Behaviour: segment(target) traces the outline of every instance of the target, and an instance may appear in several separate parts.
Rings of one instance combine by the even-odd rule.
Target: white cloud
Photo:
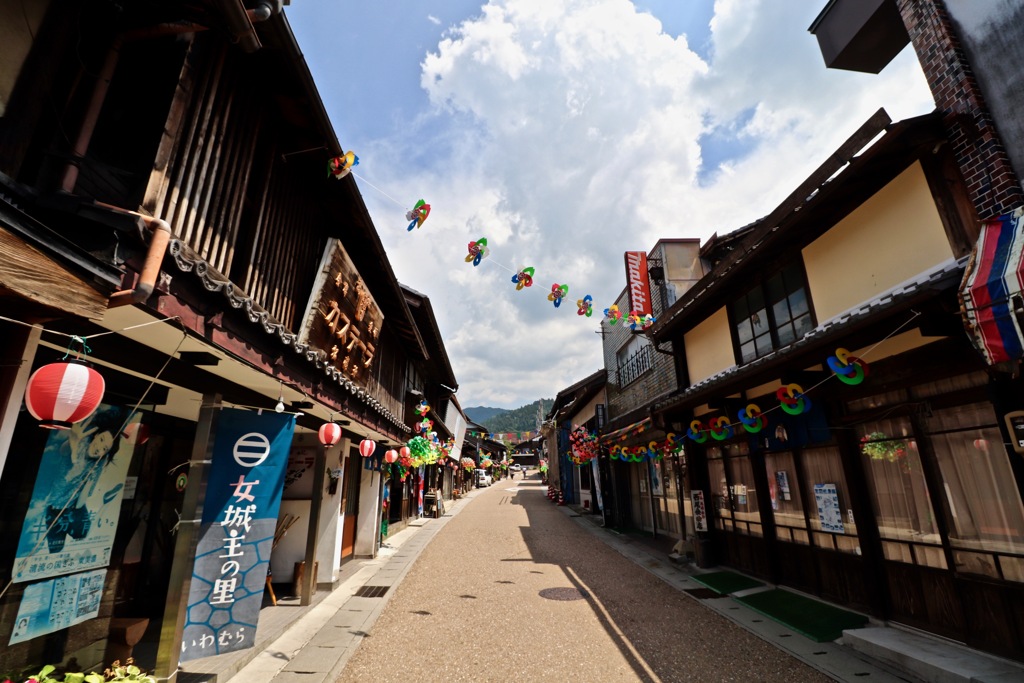
[[[884,105],[895,119],[930,111],[931,98],[909,49],[878,77],[826,70],[808,26],[818,8],[766,0],[717,0],[709,63],[690,50],[685,36],[674,38],[660,32],[660,23],[627,0],[491,0],[477,16],[453,27],[423,60],[421,82],[434,109],[362,153],[379,171],[373,180],[394,197],[417,193],[433,205],[433,214],[421,230],[405,234],[401,209],[365,193],[398,277],[431,297],[459,383],[462,404],[516,406],[554,393],[602,366],[597,320],[576,316],[575,300],[590,293],[599,312],[624,288],[623,250],[649,249],[659,237],[706,237],[736,229],[772,209],[874,111]],[[697,184],[703,157],[699,141],[710,129],[731,130],[739,153],[721,161],[718,172]],[[490,240],[492,262],[475,268],[463,262],[468,242],[483,236]],[[531,264],[538,272],[533,288],[517,292],[500,264],[512,269]],[[570,284],[568,300],[557,311],[545,297],[554,282]],[[412,148],[418,163],[407,163]]]
[[[442,23],[440,19],[432,15],[428,15],[427,18],[429,22],[435,25],[439,25]]]

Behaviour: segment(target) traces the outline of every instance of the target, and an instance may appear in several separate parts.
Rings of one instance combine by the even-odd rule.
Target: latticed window
[[[795,342],[812,330],[814,326],[809,304],[805,280],[802,270],[798,264],[792,264],[748,291],[729,306],[737,349],[737,358],[740,364],[745,364]]]
[[[626,386],[637,379],[652,367],[652,357],[650,343],[643,343],[635,346],[630,344],[619,353],[617,373],[619,385]]]

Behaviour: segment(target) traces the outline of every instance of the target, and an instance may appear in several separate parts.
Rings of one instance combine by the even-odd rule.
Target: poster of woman
[[[68,430],[53,431],[47,439],[28,510],[24,521],[13,572],[13,582],[23,582],[108,566],[115,536],[127,472],[134,450],[137,430],[130,426],[139,423],[141,415],[137,414],[126,424],[129,409],[102,404],[92,415]]]

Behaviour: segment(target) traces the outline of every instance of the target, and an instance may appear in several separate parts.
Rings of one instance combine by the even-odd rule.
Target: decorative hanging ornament
[[[777,390],[776,395],[780,402],[780,406],[787,414],[795,416],[807,412],[811,409],[811,400],[804,394],[801,386],[795,383],[782,386]]]
[[[92,414],[101,402],[105,389],[105,382],[102,376],[83,360],[76,359],[46,365],[39,368],[29,378],[25,393],[25,403],[30,414],[40,422],[39,427],[51,429],[67,429]]]
[[[386,462],[390,464],[396,462],[399,457],[398,451],[394,449],[389,449],[385,454],[384,458]]]
[[[849,351],[844,348],[837,348],[834,356],[830,356],[827,360],[828,366],[835,374],[839,380],[845,384],[853,386],[861,384],[868,374],[868,364],[864,361],[854,356],[850,355]]]
[[[487,238],[481,238],[475,242],[470,242],[468,245],[468,254],[465,259],[467,263],[472,262],[474,267],[479,265],[483,258],[484,258],[489,254],[489,250],[487,246]]]
[[[358,165],[359,159],[351,150],[343,155],[330,159],[328,163],[328,171],[330,175],[339,180],[343,178],[349,174],[354,166]]]
[[[138,422],[129,423],[122,432],[123,437],[130,442],[134,442],[136,446],[145,444],[148,440],[150,435],[150,431],[149,426]]]
[[[406,220],[411,221],[408,226],[407,230],[411,231],[415,228],[419,228],[429,216],[431,210],[431,206],[425,203],[423,199],[419,199],[413,208],[406,213]]]
[[[569,289],[568,285],[560,285],[556,283],[552,285],[551,292],[548,296],[548,300],[553,302],[554,307],[556,308],[560,307],[561,301],[567,294]]]
[[[627,320],[632,330],[635,331],[638,329],[645,330],[652,326],[657,320],[650,314],[641,315],[635,311],[631,311]]]
[[[334,446],[339,442],[342,436],[342,430],[340,425],[334,422],[327,422],[320,427],[318,432],[319,440],[324,446]]]
[[[708,433],[700,420],[693,420],[690,424],[689,428],[687,431],[686,436],[695,442],[701,444],[707,441],[708,437]]]
[[[408,446],[404,446],[399,449],[399,454],[401,458],[405,459],[411,457],[411,450]]]
[[[604,309],[604,316],[609,320],[609,324],[614,326],[622,317],[622,314],[619,310],[617,305],[613,304],[608,308]]]
[[[519,272],[512,276],[511,281],[516,284],[516,290],[518,291],[524,289],[522,288],[532,286],[535,269],[532,267],[524,267]]]
[[[371,457],[374,453],[376,449],[376,443],[369,439],[365,439],[360,442],[359,451],[362,457],[367,458]]]
[[[431,408],[425,399],[420,401],[415,410],[416,414],[420,416],[425,416],[429,412]]]
[[[175,483],[175,487],[178,492],[182,492],[186,489],[188,482],[188,477],[187,473],[181,472],[177,477]]]
[[[582,316],[591,317],[593,311],[592,302],[592,298],[589,294],[577,301],[578,310],[577,315]]]
[[[710,430],[710,434],[713,439],[717,441],[722,441],[731,438],[734,434],[733,427],[726,416],[721,416],[710,420],[708,425]]]
[[[767,422],[757,405],[752,403],[738,413],[738,417],[746,432],[753,434],[760,432],[766,426]]]

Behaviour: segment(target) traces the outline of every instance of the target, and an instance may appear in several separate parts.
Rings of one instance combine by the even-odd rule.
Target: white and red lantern
[[[376,443],[369,439],[365,439],[360,442],[359,451],[362,457],[367,458],[371,457],[374,453],[376,449]]]
[[[320,428],[318,434],[320,442],[326,446],[334,446],[339,442],[342,436],[342,430],[339,424],[332,422],[326,422]]]
[[[400,457],[405,458],[411,458],[411,451],[408,446],[404,446],[399,449],[399,453]]]
[[[75,360],[48,364],[36,370],[28,380],[25,395],[26,406],[31,415],[40,421],[40,427],[52,429],[67,429],[92,414],[101,402],[105,389],[105,382],[102,376],[85,362]]]
[[[389,449],[385,454],[384,458],[386,462],[390,464],[396,462],[399,457],[398,451],[394,449]]]

